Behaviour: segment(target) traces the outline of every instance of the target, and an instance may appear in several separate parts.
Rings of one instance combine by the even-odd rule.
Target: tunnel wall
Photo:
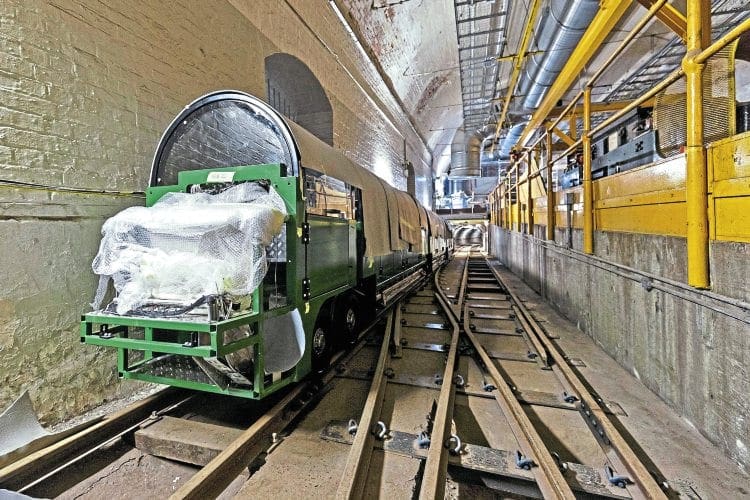
[[[602,346],[609,354],[676,410],[746,470],[750,468],[750,418],[750,318],[747,307],[750,300],[750,260],[750,244],[713,241],[711,249],[712,292],[699,291],[686,286],[686,246],[684,238],[617,232],[595,232],[596,259],[582,253],[582,232],[575,229],[570,240],[566,229],[558,229],[554,243],[543,241],[545,226],[535,226],[535,238],[492,225],[490,232],[491,253],[539,293],[554,307]],[[571,240],[572,250],[566,247]]]
[[[49,424],[82,411],[109,398],[135,390],[136,384],[116,380],[114,352],[78,343],[78,322],[93,297],[97,282],[89,267],[97,249],[102,221],[125,207],[144,203],[142,196],[127,193],[146,188],[153,152],[164,129],[186,104],[208,91],[231,88],[265,96],[264,58],[282,51],[301,59],[319,79],[331,102],[334,120],[333,145],[398,187],[407,188],[401,169],[404,137],[417,175],[417,197],[429,207],[431,200],[430,157],[385,85],[326,3],[297,0],[258,3],[251,0],[158,2],[150,0],[3,0],[0,7],[0,182],[0,226],[0,410],[27,388],[42,419]],[[113,191],[97,194],[63,191],[36,186],[9,186],[6,181]]]

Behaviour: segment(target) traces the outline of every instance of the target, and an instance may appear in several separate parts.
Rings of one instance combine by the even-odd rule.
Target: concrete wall
[[[627,233],[595,233],[596,260],[581,254],[581,231],[573,233],[573,252],[567,249],[567,230],[558,230],[555,244],[492,226],[490,233],[492,253],[540,293],[550,303],[596,341],[613,357],[674,408],[745,469],[750,469],[750,338],[750,310],[747,303],[750,273],[750,244],[712,242],[713,293],[701,292],[671,281],[685,282],[686,245],[683,238]],[[544,236],[543,227],[538,227],[537,236]],[[623,264],[634,271],[608,264]],[[661,280],[648,275],[669,278]]]
[[[325,3],[291,0],[285,2],[248,0],[159,2],[148,0],[5,0],[0,3],[0,284],[0,408],[5,406],[25,389],[30,390],[36,407],[46,421],[55,422],[135,387],[115,379],[114,352],[78,344],[78,318],[92,299],[96,282],[89,265],[98,247],[100,227],[105,218],[130,205],[143,203],[142,197],[126,193],[145,189],[153,151],[163,130],[186,103],[208,91],[232,87],[261,96],[265,95],[264,58],[272,53],[287,52],[301,59],[318,76],[334,108],[334,146],[401,188],[407,185],[399,166],[405,137],[418,177],[429,178],[430,155],[371,66]],[[94,194],[39,187],[30,189],[8,186],[8,181],[116,192]],[[417,195],[425,202],[431,202],[431,183],[420,180]]]

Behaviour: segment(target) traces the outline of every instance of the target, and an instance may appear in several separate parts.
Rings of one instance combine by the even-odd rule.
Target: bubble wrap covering
[[[103,277],[112,277],[118,295],[116,313],[123,314],[138,308],[153,298],[191,303],[206,295],[227,294],[236,297],[248,296],[259,286],[267,270],[265,248],[280,231],[287,213],[283,200],[272,186],[269,191],[256,183],[239,184],[217,194],[195,193],[168,193],[151,207],[131,207],[113,216],[104,223],[99,251],[92,264],[93,271]],[[95,309],[101,302],[103,293],[101,285],[94,303]]]

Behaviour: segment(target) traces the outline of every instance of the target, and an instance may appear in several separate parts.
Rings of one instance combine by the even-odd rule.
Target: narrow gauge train
[[[408,194],[395,189],[370,172],[358,166],[301,127],[284,119],[260,99],[239,91],[222,91],[203,96],[186,107],[166,130],[156,150],[145,205],[153,208],[172,193],[200,193],[213,195],[249,182],[278,193],[287,208],[281,231],[266,246],[261,284],[243,301],[220,295],[208,295],[197,300],[156,295],[135,309],[124,313],[109,305],[82,316],[81,342],[116,348],[120,377],[248,398],[261,398],[301,378],[317,367],[325,365],[333,347],[352,340],[369,316],[438,268],[452,255],[453,243],[448,225]],[[118,249],[144,237],[131,237],[132,229],[118,236]],[[197,273],[201,264],[197,259],[181,271]],[[164,235],[150,234],[147,239],[158,239]],[[132,277],[128,268],[119,276]],[[186,240],[171,247],[191,244]]]

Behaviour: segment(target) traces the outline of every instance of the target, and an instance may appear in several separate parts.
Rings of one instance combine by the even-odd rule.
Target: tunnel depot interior
[[[750,8],[744,0],[221,0],[210,2],[135,0],[5,0],[0,3],[0,468],[0,498],[750,498]]]

